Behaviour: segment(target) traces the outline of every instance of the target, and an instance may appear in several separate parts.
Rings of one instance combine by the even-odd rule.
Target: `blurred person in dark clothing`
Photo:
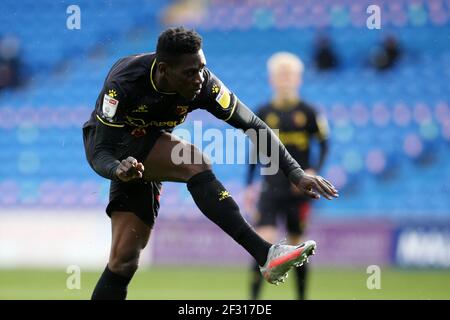
[[[328,152],[328,127],[326,119],[311,105],[300,97],[299,92],[301,86],[304,66],[302,62],[296,55],[286,52],[277,52],[267,62],[270,81],[273,91],[273,99],[258,109],[257,116],[264,121],[273,129],[278,129],[280,139],[292,155],[309,174],[316,174],[321,170]],[[247,189],[245,195],[245,205],[248,212],[253,214],[256,232],[265,240],[275,242],[277,237],[277,223],[280,218],[285,221],[289,243],[296,243],[301,239],[308,224],[310,209],[310,201],[298,192],[289,181],[285,181],[281,172],[275,175],[265,175],[263,181],[259,198],[252,185],[256,164],[250,164],[247,179]],[[307,265],[305,264],[296,269],[297,291],[297,297],[303,301],[306,297],[306,287]],[[261,290],[262,280],[257,264],[253,264],[252,268],[251,286],[251,299],[258,299]],[[319,160],[315,161],[310,156],[310,146],[313,140],[318,141],[320,148]],[[255,147],[252,154],[256,157]],[[257,199],[257,208],[254,207]]]
[[[15,87],[19,86],[20,82],[20,58],[19,54],[20,50],[20,41],[14,36],[9,35],[4,37],[0,40],[0,90],[10,87]]]
[[[399,59],[401,55],[401,49],[398,40],[393,36],[389,36],[384,39],[380,47],[375,49],[375,53],[370,57],[370,62],[373,67],[379,70],[386,70],[392,67],[396,64]]]
[[[338,58],[334,50],[331,42],[329,38],[321,34],[316,40],[314,59],[316,67],[320,70],[326,70],[335,69],[339,63]]]

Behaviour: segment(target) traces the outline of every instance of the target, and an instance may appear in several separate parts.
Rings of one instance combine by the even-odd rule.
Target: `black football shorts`
[[[106,212],[110,217],[113,211],[131,212],[138,216],[141,220],[152,228],[156,218],[160,207],[159,200],[162,184],[158,181],[146,181],[140,179],[128,182],[111,181],[110,186],[109,203],[106,208]],[[148,130],[147,134],[139,138],[134,137],[130,134],[126,134],[116,150],[116,155],[118,160],[126,159],[129,156],[135,157],[138,161],[143,163],[157,140],[164,131],[162,130]],[[93,147],[93,143],[95,132],[95,127],[83,127],[83,137],[86,155],[88,162],[92,168]]]
[[[309,219],[310,209],[310,204],[309,200],[302,197],[279,197],[271,196],[270,192],[261,192],[257,206],[258,215],[257,215],[255,223],[256,226],[271,226],[276,227],[279,220],[283,220],[286,224],[286,229],[289,234],[298,235],[303,235]]]

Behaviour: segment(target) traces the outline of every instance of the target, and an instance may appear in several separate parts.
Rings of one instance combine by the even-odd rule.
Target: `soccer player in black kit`
[[[278,129],[280,139],[294,159],[304,168],[306,173],[314,175],[322,168],[328,149],[328,127],[326,119],[311,106],[300,98],[299,94],[304,68],[302,61],[294,54],[286,52],[278,52],[271,56],[267,63],[270,83],[273,90],[273,99],[267,104],[262,106],[257,112],[257,116],[273,129]],[[288,234],[288,240],[290,244],[299,242],[307,224],[310,208],[309,198],[300,193],[298,189],[279,172],[274,175],[265,175],[256,208],[253,205],[256,193],[252,184],[256,166],[253,162],[249,167],[247,179],[248,186],[245,198],[247,210],[254,213],[256,231],[265,241],[274,242],[277,237],[277,220],[284,220]],[[297,296],[301,300],[305,299],[307,264],[296,268]],[[260,295],[262,280],[257,263],[252,268],[254,274],[251,278],[251,285],[250,290],[252,299],[257,299]],[[310,161],[310,142],[314,139],[319,142],[320,152],[317,162],[312,165]]]
[[[147,244],[159,207],[159,198],[162,180],[187,183],[187,187],[200,211],[231,237],[255,258],[265,279],[272,284],[282,281],[291,267],[301,265],[314,251],[316,244],[312,240],[293,246],[279,244],[273,245],[263,240],[243,218],[235,201],[213,174],[210,163],[197,148],[171,135],[173,128],[185,121],[188,113],[199,108],[205,109],[218,118],[239,129],[265,129],[262,139],[277,147],[279,154],[279,166],[286,176],[303,193],[317,200],[321,195],[328,199],[338,196],[336,189],[325,178],[306,174],[289,154],[273,132],[242,103],[206,66],[206,60],[202,48],[202,39],[196,32],[179,27],[168,29],[159,35],[156,52],[133,55],[119,59],[112,67],[107,76],[90,118],[83,126],[83,136],[87,160],[95,172],[111,181],[109,203],[106,209],[112,224],[112,239],[109,260],[92,294],[92,299],[125,299],[128,285],[138,267],[140,252]],[[177,164],[172,161],[172,153],[174,149],[200,160]]]

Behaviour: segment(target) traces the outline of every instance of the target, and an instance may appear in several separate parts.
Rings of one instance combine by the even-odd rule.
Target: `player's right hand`
[[[316,175],[310,175],[305,173],[300,177],[300,181],[296,185],[299,190],[304,194],[314,199],[319,199],[321,194],[324,197],[329,200],[339,197],[338,192],[332,184],[327,180],[320,176]]]
[[[298,187],[295,184],[291,183],[290,185],[290,189],[292,194],[298,196],[298,195],[302,195],[305,193],[301,191],[300,191]],[[316,175],[316,171],[314,169],[310,168],[304,170],[305,173],[311,176],[315,176]]]
[[[122,160],[116,170],[116,176],[122,181],[127,182],[131,180],[138,179],[143,177],[144,168],[143,164],[139,162],[134,158],[130,156],[126,159]]]

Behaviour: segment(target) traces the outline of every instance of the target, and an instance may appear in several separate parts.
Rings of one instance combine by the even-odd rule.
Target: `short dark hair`
[[[178,55],[185,54],[192,54],[196,53],[201,49],[202,45],[202,39],[200,35],[195,31],[186,29],[183,27],[178,27],[174,28],[170,28],[162,32],[159,37],[158,40],[156,52],[156,57],[158,62],[163,61],[172,61],[174,57]]]

